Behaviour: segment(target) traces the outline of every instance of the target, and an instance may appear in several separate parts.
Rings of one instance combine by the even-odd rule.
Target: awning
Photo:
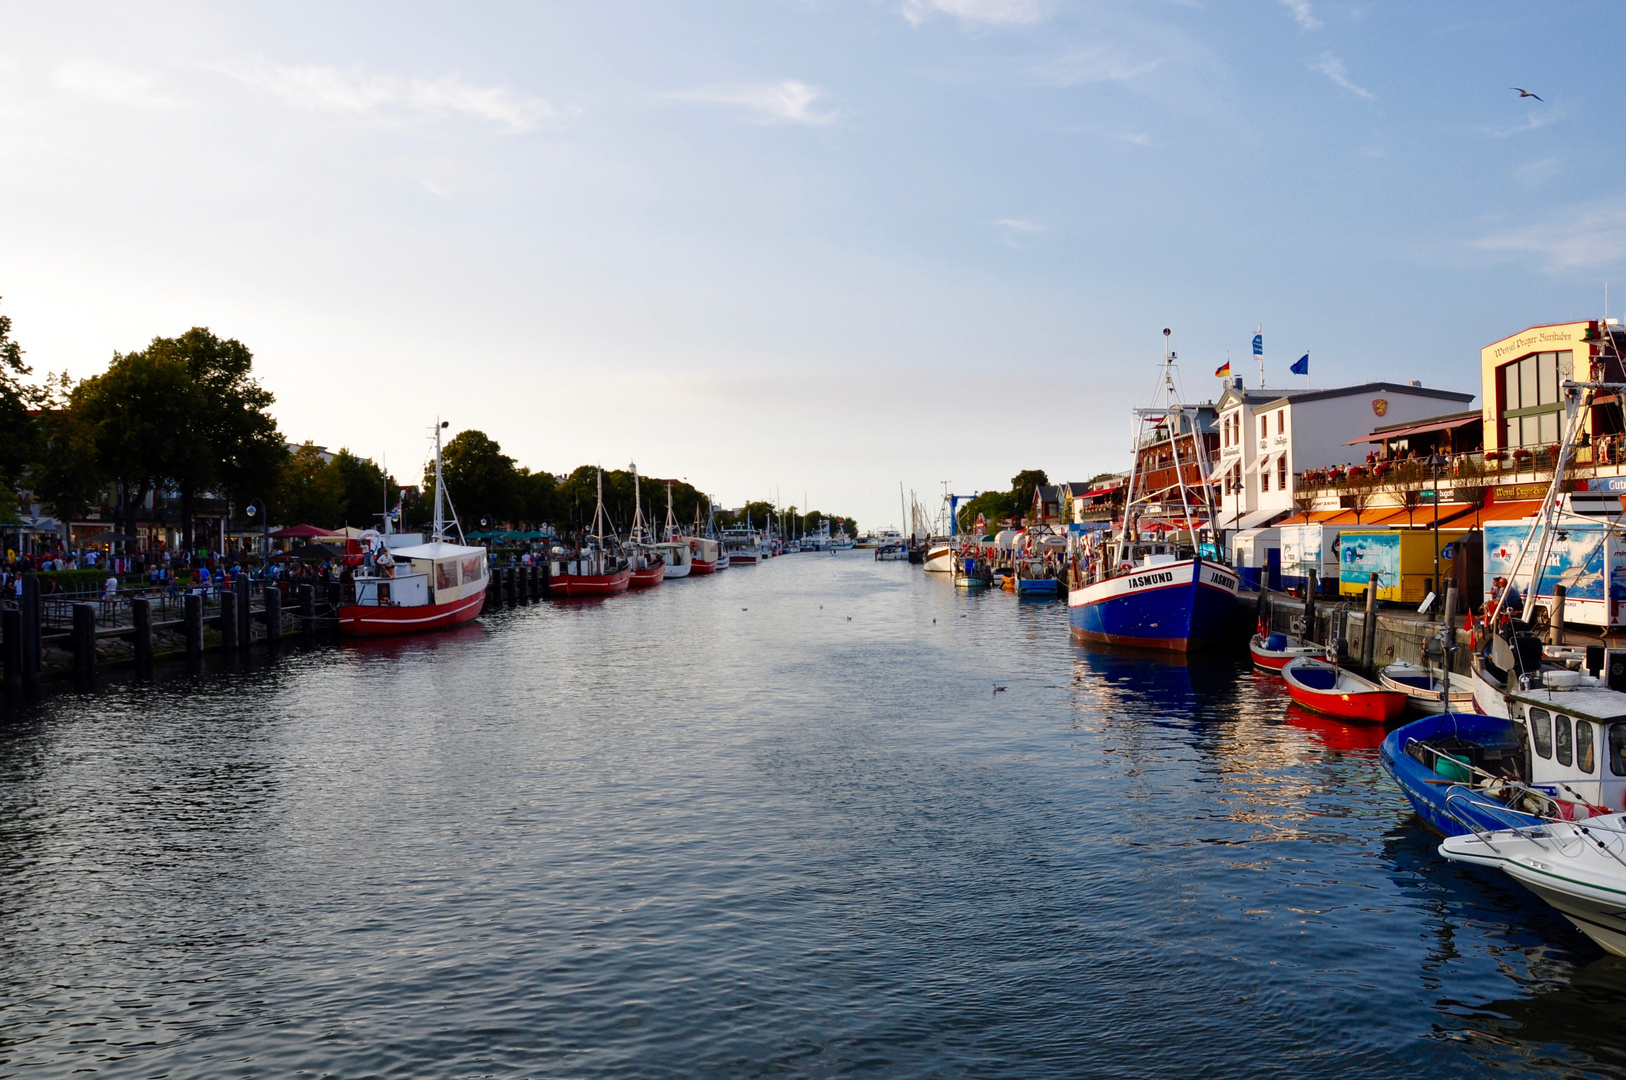
[[[1482,420],[1473,417],[1465,418],[1460,417],[1435,421],[1379,432],[1347,442],[1343,445],[1350,446],[1371,443],[1379,443],[1395,438],[1468,426]]]
[[[300,538],[305,539],[331,535],[333,530],[302,524],[276,530],[269,534],[272,539]]]
[[[1215,526],[1222,530],[1246,530],[1260,527],[1283,515],[1286,511],[1279,509],[1267,509],[1220,519]]]
[[[1498,502],[1483,509],[1478,517],[1482,521],[1497,521],[1520,520],[1538,515],[1543,504],[1543,500],[1523,500],[1519,501]]]

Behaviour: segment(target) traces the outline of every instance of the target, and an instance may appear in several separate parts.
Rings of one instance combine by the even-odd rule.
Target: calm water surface
[[[1169,1076],[1626,1076],[1626,970],[1509,881],[1444,864],[1380,767],[1374,738],[1291,711],[1279,689],[1231,658],[1184,665],[1072,648],[1061,605],[963,594],[905,564],[878,564],[865,554],[793,556],[607,601],[514,608],[459,632],[416,641],[317,648],[195,677],[169,671],[150,687],[108,679],[96,694],[54,693],[0,727],[0,1076],[218,1077]]]

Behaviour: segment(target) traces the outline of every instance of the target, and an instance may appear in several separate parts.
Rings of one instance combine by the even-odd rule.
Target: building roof
[[[1456,413],[1410,422],[1399,422],[1374,428],[1369,435],[1349,441],[1344,445],[1354,445],[1372,442],[1381,442],[1388,439],[1429,432],[1454,429],[1484,422],[1482,414],[1478,409],[1465,412]]]
[[[1332,399],[1349,396],[1362,396],[1381,392],[1405,394],[1416,397],[1430,397],[1444,401],[1468,403],[1477,395],[1420,386],[1381,381],[1326,389],[1229,388],[1221,398],[1235,398],[1253,407],[1268,406],[1278,402],[1287,403]]]

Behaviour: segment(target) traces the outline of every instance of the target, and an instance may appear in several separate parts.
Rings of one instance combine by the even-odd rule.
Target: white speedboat
[[[1455,861],[1498,868],[1552,906],[1601,947],[1618,956],[1626,956],[1626,814],[1614,813],[1578,821],[1560,821],[1522,828],[1466,834],[1446,839],[1439,846],[1440,855]]]
[[[926,550],[923,562],[924,569],[929,572],[948,573],[952,572],[954,563],[952,543],[946,541],[940,541],[929,544]]]
[[[1474,712],[1474,691],[1471,677],[1456,673],[1448,673],[1449,709],[1442,700],[1442,673],[1440,669],[1403,662],[1395,662],[1380,671],[1380,683],[1384,688],[1407,694],[1407,707],[1417,713],[1432,714],[1443,712]]]

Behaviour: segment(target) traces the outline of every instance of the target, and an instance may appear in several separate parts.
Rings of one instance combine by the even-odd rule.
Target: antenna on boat
[[[442,460],[441,431],[450,426],[448,421],[438,421],[435,430],[435,468],[434,475],[435,487],[432,540],[437,543],[443,541],[445,527],[443,507],[444,487],[442,472]]]

